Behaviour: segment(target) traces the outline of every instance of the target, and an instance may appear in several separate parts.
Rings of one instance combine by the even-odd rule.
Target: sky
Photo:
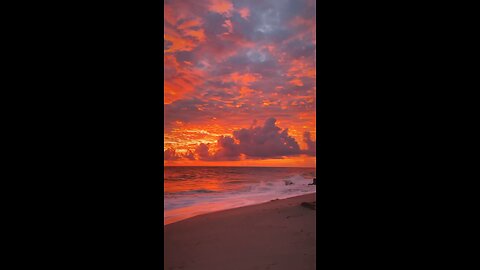
[[[315,167],[316,131],[316,79],[315,56],[316,45],[315,0],[170,0],[164,0],[164,166],[258,166]]]

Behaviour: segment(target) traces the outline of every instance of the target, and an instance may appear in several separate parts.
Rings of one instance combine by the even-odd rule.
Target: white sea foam
[[[166,194],[164,202],[164,225],[194,216],[206,213],[262,203],[277,199],[282,199],[310,193],[316,193],[316,185],[307,185],[312,183],[312,178],[305,178],[301,175],[295,175],[287,178],[274,180],[264,180],[257,183],[250,183],[243,188],[238,190],[215,192],[210,192],[203,190],[186,192],[179,194]]]

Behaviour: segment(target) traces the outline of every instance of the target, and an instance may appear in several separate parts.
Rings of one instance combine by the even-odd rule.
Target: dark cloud
[[[201,119],[203,115],[199,107],[207,103],[197,98],[192,98],[190,99],[185,99],[177,100],[169,104],[164,104],[164,115],[165,127],[170,125],[176,121],[189,122],[196,119]]]
[[[309,57],[313,60],[315,48],[315,44],[310,40],[295,39],[291,41],[282,46],[282,50],[285,51],[289,51],[289,56],[293,58]]]
[[[218,149],[214,154],[209,150],[209,146],[203,143],[200,144],[196,147],[195,152],[197,155],[199,160],[208,161],[215,161],[236,160],[240,160],[240,150],[238,146],[234,142],[233,138],[226,136],[221,136],[217,142]]]
[[[251,35],[254,33],[255,29],[255,24],[256,23],[252,22],[252,17],[254,21],[256,19],[255,18],[251,16],[247,21],[238,14],[234,14],[231,19],[231,20],[234,25],[236,34],[248,40],[253,40],[254,35]],[[251,10],[249,14],[252,14]]]
[[[217,36],[227,32],[229,30],[224,26],[225,22],[225,16],[222,15],[218,13],[214,13],[210,12],[204,19],[205,33],[208,39],[217,39]]]
[[[173,149],[168,149],[164,151],[164,160],[176,160],[180,159],[180,158],[179,154],[178,156],[175,150]]]
[[[195,160],[194,152],[193,152],[190,150],[188,150],[186,154],[183,155],[184,158],[191,160]]]
[[[204,100],[194,97],[194,98],[178,100],[164,106],[164,128],[168,131],[174,126],[177,121],[188,123],[199,122],[222,116],[240,116],[238,111],[233,111],[232,106],[238,103],[229,100],[234,96],[225,92],[211,90],[203,94]]]
[[[196,57],[194,53],[187,51],[178,51],[180,52],[176,52],[175,54],[177,61],[182,62],[187,61],[192,63],[196,61]]]
[[[244,20],[243,18],[233,16],[233,19],[239,27],[238,27],[241,33],[244,37],[256,42],[267,41],[281,42],[285,40],[293,34],[295,29],[289,29],[288,22],[300,14],[304,19],[314,19],[315,14],[315,10],[308,6],[307,1],[274,0],[260,1],[252,1],[234,1],[235,6],[246,7],[250,10],[250,16],[248,20]]]
[[[270,118],[265,121],[263,126],[252,127],[248,129],[241,129],[233,132],[234,138],[238,140],[238,144],[234,144],[233,139],[229,139],[228,144],[222,144],[221,150],[228,149],[228,153],[235,154],[245,154],[249,158],[272,158],[277,157],[297,155],[301,154],[300,147],[293,137],[288,135],[288,129],[283,130],[275,124],[277,120],[274,118]]]
[[[195,156],[193,151],[189,150],[184,154],[178,153],[176,153],[176,150],[170,148],[164,151],[164,160],[168,160],[170,161],[184,159],[195,160]]]
[[[164,50],[168,50],[172,45],[174,43],[170,42],[172,41],[164,40]]]
[[[226,82],[215,80],[211,80],[205,83],[205,87],[209,88],[208,87],[217,89],[226,90],[231,89],[236,86],[236,84],[232,82]]]
[[[273,82],[281,83],[283,74],[287,73],[287,67],[283,67],[279,65],[277,60],[268,51],[259,49],[253,49],[249,50],[245,50],[234,55],[222,63],[222,69],[217,71],[213,74],[220,77],[234,73],[243,73],[258,74],[262,79],[252,84],[262,83],[264,84],[268,82],[271,86],[272,81]]]
[[[212,156],[211,158],[209,151],[209,147],[206,144],[202,143],[195,148],[195,153],[198,157],[199,160],[210,161],[212,160]]]
[[[259,158],[277,157],[297,155],[301,153],[299,145],[294,138],[288,135],[288,129],[281,130],[276,124],[276,118],[270,118],[265,121],[264,127],[254,127],[247,129],[243,129],[233,132],[234,138],[238,140],[240,151],[248,157]]]
[[[310,132],[306,131],[305,133],[304,131],[304,141],[307,145],[307,149],[303,151],[305,152],[304,153],[311,156],[315,156],[316,154],[316,141],[312,141]]]
[[[225,136],[221,136],[218,141],[218,145],[219,149],[214,155],[214,159],[219,160],[236,160],[240,159],[241,150],[239,146],[240,145],[235,144],[234,139],[231,137]]]
[[[234,97],[236,97],[235,96],[229,93],[222,91],[215,91],[211,90],[213,91],[209,91],[204,94],[203,95],[204,98],[217,98],[226,99],[230,99]]]

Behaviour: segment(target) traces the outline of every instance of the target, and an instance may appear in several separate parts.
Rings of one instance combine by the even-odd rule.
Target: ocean
[[[164,167],[164,225],[168,224],[205,213],[261,203],[276,199],[281,199],[316,192],[316,185],[308,185],[316,176],[316,168],[245,167],[176,167]]]

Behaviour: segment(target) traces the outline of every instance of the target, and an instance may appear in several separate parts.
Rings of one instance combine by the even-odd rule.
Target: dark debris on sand
[[[302,201],[301,206],[314,210],[316,210],[316,201],[312,202],[303,202]]]

